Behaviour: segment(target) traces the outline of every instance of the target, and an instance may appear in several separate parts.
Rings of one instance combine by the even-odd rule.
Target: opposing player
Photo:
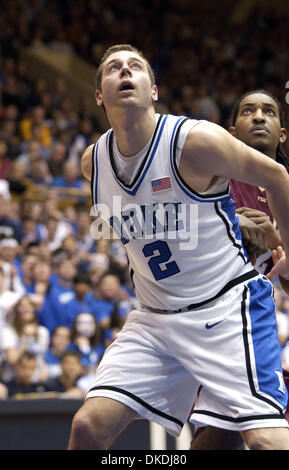
[[[230,133],[248,145],[262,152],[281,164],[289,171],[289,159],[283,152],[281,146],[287,138],[283,112],[280,104],[274,96],[265,90],[254,90],[244,94],[234,106],[232,113]],[[255,259],[255,267],[259,272],[268,273],[273,266],[272,255],[280,244],[282,244],[279,233],[275,225],[266,195],[266,188],[253,186],[234,180],[229,182],[232,189],[232,196],[236,203],[237,212],[241,218],[242,230],[254,251],[261,254]],[[233,449],[239,449],[243,442],[239,433],[207,426],[198,430],[191,446],[195,450],[216,449],[220,450]],[[288,294],[288,280],[280,278],[280,283]],[[288,389],[289,381],[289,375],[287,371],[283,371],[285,382]]]
[[[265,187],[272,211],[277,222],[284,245],[285,255],[278,260],[271,273],[289,279],[289,236],[286,219],[289,209],[289,178],[283,167],[254,149],[247,146],[216,125],[172,115],[156,115],[154,106],[158,93],[150,65],[139,51],[127,45],[119,45],[106,50],[98,70],[97,104],[105,108],[111,127],[94,146],[85,152],[82,162],[83,173],[91,180],[93,201],[103,219],[119,234],[127,251],[140,308],[131,312],[119,336],[107,350],[97,370],[95,381],[84,404],[74,417],[68,449],[106,449],[123,429],[134,419],[142,417],[159,423],[173,435],[178,435],[191,410],[191,398],[202,384],[202,394],[207,396],[207,408],[197,414],[193,422],[201,425],[221,423],[226,428],[242,432],[250,449],[289,449],[288,426],[284,413],[288,394],[282,388],[281,358],[276,346],[278,342],[271,282],[254,270],[244,251],[228,183],[228,177]]]

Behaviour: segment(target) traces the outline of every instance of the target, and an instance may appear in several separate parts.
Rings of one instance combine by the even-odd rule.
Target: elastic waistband
[[[180,313],[187,312],[200,307],[215,300],[216,299],[221,296],[233,287],[255,277],[260,275],[255,269],[250,271],[233,279],[226,284],[216,295],[208,299],[198,303],[191,304],[183,308],[175,310],[166,310],[154,308],[141,304],[141,308],[149,311],[154,313],[167,314],[175,314]]]

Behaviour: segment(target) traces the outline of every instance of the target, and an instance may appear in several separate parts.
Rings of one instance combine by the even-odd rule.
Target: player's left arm
[[[284,167],[260,152],[248,146],[234,137],[221,127],[212,123],[200,123],[193,128],[188,135],[183,149],[181,161],[183,161],[183,170],[190,171],[193,176],[193,181],[200,180],[205,188],[216,175],[241,181],[252,185],[266,188],[269,205],[273,216],[277,222],[284,249],[284,256],[279,259],[269,274],[271,278],[279,275],[289,280],[289,234],[288,225],[289,203],[289,177]]]
[[[90,182],[91,181],[92,161],[92,153],[94,145],[94,143],[86,148],[81,158],[81,169],[82,173],[86,179]]]

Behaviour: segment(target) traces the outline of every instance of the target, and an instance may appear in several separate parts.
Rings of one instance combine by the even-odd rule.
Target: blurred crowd
[[[90,233],[90,189],[80,172],[80,157],[86,146],[96,141],[102,131],[87,105],[87,96],[74,110],[64,77],[56,76],[54,86],[49,88],[45,76],[32,80],[26,65],[20,58],[19,49],[24,46],[38,47],[44,45],[69,54],[76,54],[96,66],[105,49],[116,43],[131,43],[143,50],[155,71],[160,93],[159,109],[177,114],[185,114],[200,119],[207,119],[226,127],[231,106],[244,91],[264,87],[285,103],[286,66],[289,37],[283,33],[287,28],[287,20],[259,14],[255,11],[243,25],[225,20],[222,8],[209,16],[198,6],[187,0],[149,0],[143,5],[129,0],[125,2],[69,1],[11,0],[1,12],[0,23],[0,379],[0,398],[15,397],[65,394],[74,397],[83,397],[101,357],[122,326],[127,314],[136,304],[125,251],[118,240],[95,240]],[[280,344],[283,349],[284,365],[289,368],[289,301],[276,286],[276,295]],[[288,117],[288,105],[283,109]]]

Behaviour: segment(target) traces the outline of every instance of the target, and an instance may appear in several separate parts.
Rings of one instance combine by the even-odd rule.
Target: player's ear
[[[285,128],[281,128],[280,135],[280,143],[284,143],[286,141],[287,137],[287,130]]]
[[[157,85],[153,85],[152,90],[152,100],[154,101],[158,101],[158,90]]]
[[[235,127],[236,126],[230,126],[228,130],[231,135],[235,137],[236,136]]]
[[[97,89],[95,92],[95,96],[96,102],[98,106],[102,106],[102,104],[103,104],[101,91]]]

